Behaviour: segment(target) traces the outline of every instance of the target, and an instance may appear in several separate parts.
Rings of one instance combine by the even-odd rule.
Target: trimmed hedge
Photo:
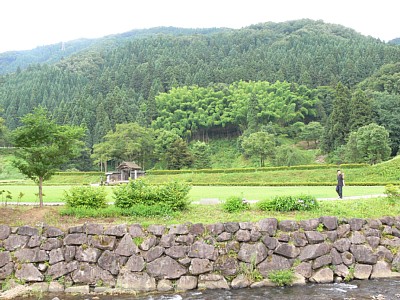
[[[146,171],[147,174],[152,175],[166,175],[196,173],[241,173],[264,172],[272,171],[291,170],[305,170],[341,168],[349,169],[356,168],[361,168],[369,166],[368,164],[343,164],[341,165],[326,164],[322,165],[304,165],[294,166],[286,167],[288,166],[270,167],[248,168],[240,168],[218,169],[204,169],[188,170],[190,169],[182,170],[150,170]]]
[[[55,175],[67,176],[88,175],[102,175],[106,174],[104,172],[94,171],[90,171],[82,172],[78,171],[75,171],[71,172],[56,172]]]
[[[332,186],[336,185],[336,182],[223,182],[203,183],[189,182],[193,186]],[[349,182],[351,183],[346,182],[346,186],[384,186],[388,184],[399,185],[400,182]]]

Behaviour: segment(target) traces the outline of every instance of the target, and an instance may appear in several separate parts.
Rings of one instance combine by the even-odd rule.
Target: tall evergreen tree
[[[349,128],[351,132],[355,131],[359,128],[363,126],[367,125],[373,122],[372,102],[363,91],[358,89],[352,95],[350,102],[349,109],[350,113],[349,118]]]
[[[346,139],[350,133],[349,114],[349,109],[351,96],[348,88],[341,83],[339,83],[336,88],[335,98],[333,102],[333,107],[332,112],[328,119],[322,141],[322,149],[327,152],[330,152],[342,145],[346,144]]]

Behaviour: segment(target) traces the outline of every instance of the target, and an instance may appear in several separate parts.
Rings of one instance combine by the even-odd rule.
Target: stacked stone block
[[[267,279],[271,271],[292,269],[295,274],[295,284],[340,282],[344,280],[384,278],[399,276],[400,262],[400,217],[387,217],[371,220],[354,218],[339,220],[335,217],[325,217],[297,222],[292,220],[280,221],[271,217],[255,223],[245,222],[232,222],[207,225],[190,223],[170,226],[154,225],[144,228],[138,224],[128,225],[123,224],[106,227],[100,224],[87,224],[70,228],[66,232],[54,227],[46,226],[39,228],[29,226],[13,227],[0,224],[0,282],[14,278],[27,283],[46,283],[48,291],[75,291],[79,289],[85,292],[110,289],[141,292],[201,289],[223,289],[268,286],[274,285]],[[245,267],[258,271],[265,279],[254,283],[242,272]]]

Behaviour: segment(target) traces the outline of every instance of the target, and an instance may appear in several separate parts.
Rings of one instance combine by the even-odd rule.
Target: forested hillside
[[[33,64],[54,63],[60,60],[83,51],[94,50],[99,50],[107,48],[115,48],[128,41],[133,39],[147,37],[156,34],[169,34],[173,35],[190,34],[196,34],[198,33],[205,34],[217,31],[222,31],[225,29],[219,29],[215,28],[211,29],[190,29],[167,27],[159,27],[157,28],[133,30],[125,33],[112,35],[96,39],[81,39],[70,41],[64,41],[56,44],[40,46],[31,50],[11,51],[0,53],[0,74],[4,74],[22,70]]]
[[[0,105],[4,110],[2,117],[10,131],[19,126],[19,118],[40,105],[45,106],[60,124],[86,125],[87,129],[87,144],[89,148],[107,140],[106,134],[121,124],[134,123],[155,130],[166,130],[180,136],[186,142],[197,139],[204,141],[210,136],[245,136],[259,132],[299,139],[301,132],[304,140],[320,142],[323,150],[330,153],[345,145],[351,132],[374,121],[387,129],[392,140],[391,151],[396,154],[400,140],[396,112],[400,110],[399,88],[400,84],[398,65],[400,61],[400,47],[361,35],[349,28],[320,21],[300,20],[290,22],[257,24],[241,29],[217,29],[203,30],[155,29],[140,35],[113,37],[113,43],[103,43],[62,59],[52,64],[32,64],[27,69],[0,76]],[[312,137],[304,135],[304,128],[311,123],[318,123],[318,132],[324,131],[323,136]],[[112,159],[114,154],[108,152],[107,159]],[[97,151],[99,161],[102,155]],[[137,158],[132,154],[129,158]]]

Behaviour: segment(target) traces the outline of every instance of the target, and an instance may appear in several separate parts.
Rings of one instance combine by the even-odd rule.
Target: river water
[[[159,300],[240,300],[256,300],[260,299],[277,300],[312,300],[316,299],[327,300],[360,300],[364,299],[387,300],[400,300],[400,278],[396,279],[387,279],[373,280],[353,281],[349,283],[329,284],[309,284],[305,286],[301,286],[276,288],[267,287],[263,288],[232,290],[214,290],[192,291],[184,293],[174,294],[165,294],[140,296],[126,295],[110,296],[88,295],[74,296],[58,295],[59,300]],[[40,299],[47,300],[52,299],[57,295],[46,295]],[[37,297],[24,298],[29,300],[38,299]]]

